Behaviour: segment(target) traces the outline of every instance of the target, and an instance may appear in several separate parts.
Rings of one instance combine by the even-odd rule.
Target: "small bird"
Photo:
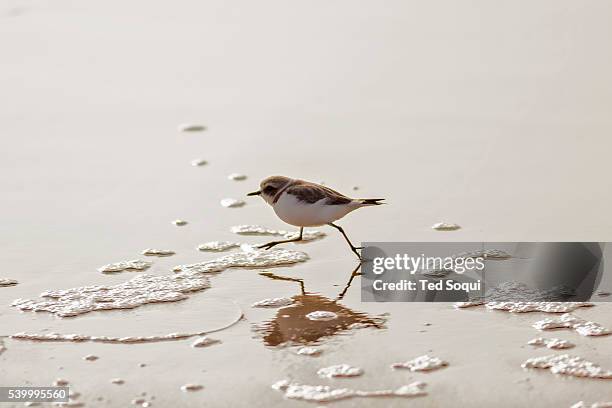
[[[356,209],[368,206],[381,205],[384,199],[353,199],[327,187],[314,183],[282,176],[272,176],[263,180],[260,184],[260,190],[247,194],[247,196],[255,196],[259,195],[272,207],[279,218],[288,224],[300,227],[299,236],[290,239],[270,242],[259,246],[259,248],[269,249],[279,244],[290,242],[301,241],[304,227],[312,227],[326,225],[332,226],[341,232],[353,252],[361,259],[358,249],[363,248],[354,246],[346,234],[343,228],[333,223]]]

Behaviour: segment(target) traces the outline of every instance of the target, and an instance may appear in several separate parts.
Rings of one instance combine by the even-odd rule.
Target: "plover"
[[[259,246],[259,248],[269,249],[279,244],[298,241],[302,240],[303,231],[304,227],[312,227],[326,225],[332,226],[341,232],[353,252],[361,259],[360,255],[357,250],[362,248],[354,246],[342,228],[333,222],[359,208],[368,206],[381,205],[384,199],[353,199],[327,187],[314,183],[282,176],[272,176],[263,180],[260,184],[260,190],[247,194],[249,196],[260,195],[272,207],[279,218],[289,224],[300,228],[298,236],[290,239],[270,242]]]

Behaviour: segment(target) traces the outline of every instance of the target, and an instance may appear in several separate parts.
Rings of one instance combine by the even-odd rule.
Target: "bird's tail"
[[[361,199],[359,200],[358,200],[362,206],[377,205],[378,205],[387,204],[380,201],[384,201],[386,199]]]

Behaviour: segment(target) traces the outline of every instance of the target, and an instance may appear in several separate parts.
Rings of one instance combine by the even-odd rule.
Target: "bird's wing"
[[[327,187],[312,183],[308,183],[304,182],[293,186],[288,187],[285,191],[285,193],[295,196],[298,201],[312,204],[326,198],[325,204],[330,205],[338,205],[347,204],[353,201],[351,198],[347,197],[340,193]]]

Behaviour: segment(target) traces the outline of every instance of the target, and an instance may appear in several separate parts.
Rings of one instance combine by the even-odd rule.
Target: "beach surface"
[[[279,380],[368,391],[396,388],[419,380],[428,384],[425,397],[348,398],[332,404],[339,407],[544,406],[568,407],[577,402],[612,401],[611,380],[567,377],[520,367],[528,358],[568,352],[612,370],[612,336],[584,337],[573,331],[539,332],[531,324],[552,315],[541,313],[514,314],[480,308],[457,310],[449,303],[361,303],[359,276],[351,276],[358,262],[336,230],[321,226],[325,238],[281,248],[308,253],[306,262],[260,269],[234,268],[210,275],[210,287],[173,302],[146,304],[130,310],[97,311],[73,317],[23,311],[10,305],[17,299],[37,299],[42,292],[94,285],[119,285],[142,274],[169,276],[175,267],[214,259],[234,252],[199,252],[197,246],[213,240],[263,244],[275,237],[236,235],[229,228],[247,224],[290,230],[259,197],[245,197],[266,176],[278,174],[320,182],[351,196],[386,199],[389,205],[358,210],[339,222],[355,242],[398,241],[610,241],[612,230],[609,181],[612,122],[612,49],[604,43],[612,34],[612,3],[565,1],[310,2],[130,1],[6,0],[0,7],[0,179],[3,215],[0,239],[3,279],[15,279],[19,284],[0,288],[0,386],[44,386],[65,378],[86,407],[125,407],[140,398],[154,406],[313,406],[317,403],[289,399],[270,387]],[[197,337],[144,343],[40,342],[9,338],[19,332],[125,337],[211,332],[208,336],[221,342],[205,347],[191,347]],[[391,365],[426,354],[444,359],[449,366],[428,372],[391,369]],[[612,329],[612,304],[602,303],[572,313]],[[363,375],[352,378],[319,378],[318,369],[344,363],[364,369]],[[102,274],[97,269],[107,264],[135,259],[153,262],[148,270]],[[528,346],[527,341],[539,336],[569,339],[576,347],[565,352]],[[307,312],[333,309],[347,320],[343,327],[303,319]],[[252,308],[257,300],[288,297],[295,303],[287,308]],[[437,222],[455,222],[463,228],[443,233],[430,227]],[[301,344],[319,347],[323,353],[315,357],[296,354]],[[147,248],[173,250],[173,256],[151,257],[140,254]],[[244,207],[226,208],[219,203],[227,197],[246,201]],[[184,123],[206,126],[204,131],[178,131]],[[202,390],[182,391],[185,384],[203,385]],[[231,173],[245,174],[246,180],[227,179]]]

